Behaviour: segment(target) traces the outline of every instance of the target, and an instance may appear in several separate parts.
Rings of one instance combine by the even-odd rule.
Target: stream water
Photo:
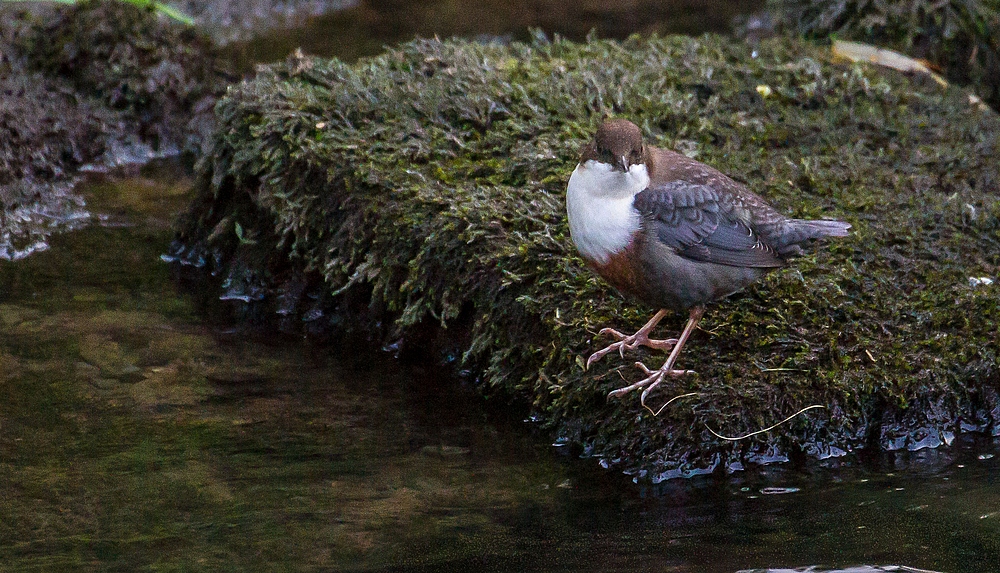
[[[177,162],[166,160],[105,174],[88,174],[79,188],[91,224],[50,238],[48,249],[16,262],[0,260],[0,571],[302,571],[667,571],[671,572],[828,571],[931,571],[981,573],[1000,570],[1000,446],[989,437],[961,436],[948,448],[836,459],[805,469],[776,465],[737,474],[644,484],[563,451],[542,431],[483,400],[444,371],[402,362],[362,341],[331,345],[271,332],[232,318],[235,303],[210,300],[160,259],[172,238],[171,223],[189,199],[190,178]]]
[[[268,569],[336,571],[683,571],[728,572],[775,568],[880,566],[852,571],[890,571],[886,563],[954,573],[1000,571],[1000,448],[988,438],[962,437],[951,448],[837,460],[807,471],[778,465],[735,475],[643,484],[560,451],[529,424],[489,406],[454,379],[432,368],[402,363],[362,341],[331,346],[266,332],[228,318],[227,303],[204,301],[160,260],[171,239],[170,222],[187,201],[190,182],[176,163],[166,161],[105,175],[90,174],[80,189],[92,221],[87,228],[54,236],[49,249],[16,262],[0,263],[0,570],[186,570],[247,571],[268,563]]]

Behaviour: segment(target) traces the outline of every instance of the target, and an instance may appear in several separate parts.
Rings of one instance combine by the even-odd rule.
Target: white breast
[[[572,239],[582,256],[599,264],[605,264],[611,255],[624,249],[632,240],[633,235],[641,226],[641,216],[633,207],[634,196],[649,185],[649,177],[645,165],[632,165],[627,173],[613,170],[610,164],[590,160],[577,166],[570,178],[567,190],[567,211]]]

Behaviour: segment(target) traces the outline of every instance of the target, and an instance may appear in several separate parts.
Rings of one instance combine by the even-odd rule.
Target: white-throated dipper
[[[816,238],[847,236],[850,224],[834,220],[788,219],[743,185],[713,168],[676,152],[645,145],[640,128],[625,119],[606,120],[599,128],[593,141],[585,146],[579,163],[569,179],[566,202],[571,236],[582,257],[598,274],[623,294],[660,309],[637,333],[628,336],[607,327],[600,333],[613,335],[618,341],[588,357],[587,367],[608,353],[643,346],[672,351],[661,368],[653,371],[638,363],[648,376],[644,380],[610,392],[610,398],[644,387],[640,402],[667,376],[679,376],[693,372],[673,368],[682,348],[704,313],[706,304],[741,290],[771,270],[785,266],[789,257],[801,253],[800,245]],[[689,320],[678,339],[654,340],[648,335],[669,310],[689,312]]]

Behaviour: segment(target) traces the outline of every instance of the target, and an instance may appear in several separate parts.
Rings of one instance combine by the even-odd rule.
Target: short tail
[[[851,225],[842,221],[832,220],[812,220],[792,219],[785,222],[785,227],[780,234],[779,241],[774,246],[780,255],[792,255],[801,253],[801,245],[807,241],[829,237],[842,237],[847,236]]]

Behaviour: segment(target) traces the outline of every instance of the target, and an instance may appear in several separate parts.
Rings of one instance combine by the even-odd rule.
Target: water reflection
[[[360,342],[330,346],[292,339],[227,320],[224,303],[207,313],[195,296],[179,294],[172,267],[159,260],[171,239],[170,220],[187,200],[184,173],[169,166],[94,178],[82,192],[99,224],[52,239],[52,249],[16,263],[0,261],[0,559],[6,570],[153,569],[241,571],[255,569],[374,571],[663,571],[718,572],[784,570],[915,571],[860,565],[897,563],[950,573],[1000,571],[1000,464],[993,444],[962,437],[952,448],[880,456],[860,468],[856,460],[837,458],[812,473],[781,465],[733,475],[633,485],[628,477],[601,469],[596,461],[574,459],[501,405],[496,408],[437,368],[403,363]]]

